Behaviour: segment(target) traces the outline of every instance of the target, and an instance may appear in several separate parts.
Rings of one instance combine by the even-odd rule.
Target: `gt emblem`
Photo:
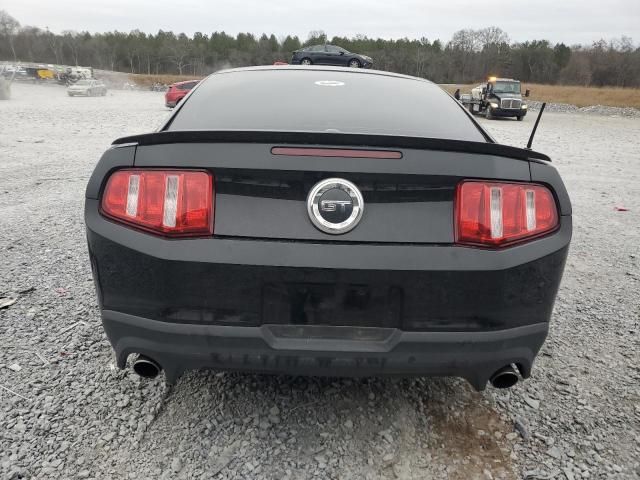
[[[356,227],[363,215],[364,205],[362,194],[354,184],[346,180],[338,178],[330,178],[317,183],[310,191],[307,198],[307,208],[309,217],[314,226],[325,233],[334,234],[343,234]]]
[[[346,211],[346,206],[353,203],[349,200],[342,201],[340,200],[322,200],[320,203],[320,210],[327,212],[334,212],[339,209],[342,213]]]

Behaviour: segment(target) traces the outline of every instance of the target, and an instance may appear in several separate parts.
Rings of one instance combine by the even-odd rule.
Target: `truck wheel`
[[[524,117],[522,116],[517,116],[516,119],[517,117],[517,121],[522,121]]]
[[[474,115],[475,111],[474,113],[474,108],[472,103],[468,105],[468,109],[471,114]]]
[[[493,116],[491,112],[491,107],[487,107],[485,112],[485,116],[487,120],[489,120],[493,119]]]

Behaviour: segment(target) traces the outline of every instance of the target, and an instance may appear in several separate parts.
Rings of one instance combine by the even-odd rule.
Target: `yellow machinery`
[[[48,69],[38,69],[36,73],[38,78],[38,79],[45,80],[52,80],[56,77],[53,71]]]

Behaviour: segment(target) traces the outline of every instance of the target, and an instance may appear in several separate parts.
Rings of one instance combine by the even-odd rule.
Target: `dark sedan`
[[[310,65],[318,65],[341,66],[356,68],[371,68],[373,64],[373,60],[367,56],[350,52],[340,47],[326,44],[328,45],[316,45],[307,47],[293,52],[291,64]]]
[[[375,375],[461,376],[479,390],[488,383],[505,388],[530,375],[534,360],[546,337],[572,233],[571,204],[560,176],[543,153],[497,144],[459,103],[431,81],[384,72],[322,67],[270,66],[228,70],[213,74],[197,85],[159,131],[117,139],[98,162],[86,190],[85,218],[89,252],[104,328],[115,351],[117,365],[123,369],[131,355],[135,372],[150,378],[164,370],[167,382],[174,383],[185,370],[205,368],[304,375],[352,376]],[[291,91],[305,102],[291,101]]]

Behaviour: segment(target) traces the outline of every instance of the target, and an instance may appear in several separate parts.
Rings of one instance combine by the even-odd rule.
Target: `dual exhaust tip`
[[[509,388],[515,385],[518,381],[519,377],[516,371],[511,365],[508,365],[503,367],[493,374],[490,379],[490,383],[494,388],[503,389]],[[140,354],[133,364],[133,369],[135,373],[144,378],[153,379],[163,370],[157,362],[150,358]]]

